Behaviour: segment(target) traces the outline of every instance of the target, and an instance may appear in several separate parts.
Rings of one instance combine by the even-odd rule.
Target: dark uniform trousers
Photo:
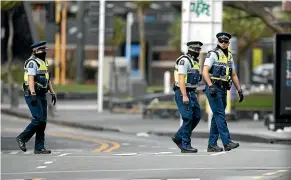
[[[177,132],[175,136],[175,138],[179,141],[183,140],[182,141],[181,148],[182,148],[186,149],[191,147],[191,135],[193,130],[197,125],[199,122],[201,117],[200,110],[200,106],[197,99],[195,92],[192,90],[193,91],[186,90],[189,101],[189,103],[184,105],[183,101],[183,97],[180,89],[176,89],[178,90],[175,90],[175,100],[179,111],[181,115],[183,120],[183,124]]]
[[[230,135],[225,117],[225,109],[227,104],[226,99],[227,95],[227,91],[226,88],[216,85],[214,85],[216,89],[217,93],[216,92],[216,97],[211,97],[209,88],[206,84],[205,92],[211,108],[213,115],[211,122],[210,132],[209,141],[209,145],[213,146],[217,145],[217,141],[220,134],[220,136],[223,144],[225,145],[229,143],[230,143]]]
[[[19,136],[19,138],[23,140],[24,142],[28,142],[34,134],[36,134],[35,139],[35,150],[41,151],[39,150],[44,149],[45,135],[44,133],[46,128],[47,120],[47,102],[45,94],[44,96],[37,96],[37,101],[36,106],[32,106],[31,104],[31,100],[30,96],[24,96],[26,102],[33,117],[33,118],[30,123],[26,128]]]

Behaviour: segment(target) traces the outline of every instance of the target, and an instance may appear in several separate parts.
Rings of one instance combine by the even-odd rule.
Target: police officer
[[[238,91],[239,98],[239,102],[242,102],[244,98],[242,90],[240,86],[238,78],[236,73],[232,55],[228,48],[231,37],[230,33],[224,32],[219,32],[216,36],[218,40],[218,46],[213,50],[209,51],[207,55],[204,63],[203,74],[204,79],[206,83],[205,92],[211,108],[213,115],[211,122],[210,134],[207,151],[210,152],[219,152],[224,150],[217,145],[218,136],[220,135],[225,151],[229,151],[232,149],[237,148],[239,144],[232,141],[230,135],[227,125],[225,117],[226,100],[227,92],[230,88],[233,81],[235,86]]]
[[[191,146],[191,135],[194,128],[196,127],[200,120],[200,106],[196,94],[196,88],[198,87],[198,83],[202,80],[202,76],[200,73],[200,67],[198,58],[202,47],[203,43],[196,41],[192,41],[187,43],[188,49],[187,53],[179,57],[176,61],[174,75],[175,80],[175,84],[173,89],[175,92],[175,101],[183,120],[183,123],[179,130],[171,137],[172,141],[180,148],[182,153],[195,153],[199,151]]]
[[[23,86],[24,92],[24,97],[26,102],[33,117],[30,123],[22,133],[18,135],[16,139],[20,149],[25,152],[26,150],[26,144],[34,134],[36,134],[35,139],[34,154],[49,154],[52,152],[44,147],[45,137],[44,133],[46,128],[47,120],[47,102],[46,95],[47,91],[50,91],[52,98],[53,106],[56,102],[56,96],[50,80],[47,61],[45,60],[46,54],[46,41],[42,41],[31,45],[33,52],[30,58],[25,61],[24,66],[25,73],[24,74],[24,82]]]

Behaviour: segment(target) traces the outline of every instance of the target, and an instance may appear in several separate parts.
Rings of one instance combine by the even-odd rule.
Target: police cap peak
[[[190,47],[190,46],[193,47],[199,47],[203,46],[203,43],[199,41],[191,41],[187,43],[187,46]]]
[[[48,42],[44,41],[40,41],[38,42],[37,42],[33,44],[30,46],[33,50],[34,52],[34,50],[43,49],[48,49],[46,47],[46,43]]]
[[[216,34],[217,39],[224,39],[228,40],[231,39],[231,35],[229,33],[225,32],[220,32]]]

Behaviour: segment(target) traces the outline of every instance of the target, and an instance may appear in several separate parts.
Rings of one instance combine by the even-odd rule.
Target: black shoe
[[[34,150],[34,154],[50,154],[51,152],[51,150],[43,149],[39,150]]]
[[[231,142],[225,145],[224,146],[224,150],[227,151],[231,151],[229,150],[234,149],[238,147],[239,147],[239,143],[235,143],[231,141]]]
[[[211,146],[209,145],[207,149],[207,152],[222,152],[223,150],[224,149],[216,145],[215,146]]]
[[[20,149],[25,152],[27,151],[25,142],[23,140],[18,137],[17,136],[16,140]]]
[[[179,148],[181,149],[181,141],[177,140],[174,134],[171,138],[172,140],[178,147]]]
[[[197,153],[198,151],[198,149],[192,147],[185,149],[181,148],[181,153]]]

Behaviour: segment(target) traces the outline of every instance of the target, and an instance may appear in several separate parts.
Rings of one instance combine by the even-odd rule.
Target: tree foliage
[[[125,36],[125,31],[124,33],[126,23],[124,19],[120,17],[116,16],[115,16],[113,21],[114,27],[114,37],[111,42],[112,45],[118,46],[122,43],[124,42]]]
[[[180,50],[181,42],[181,17],[179,16],[177,16],[175,20],[172,24],[169,29],[169,33],[171,37],[169,41],[169,45],[170,45],[176,49],[178,51]]]

